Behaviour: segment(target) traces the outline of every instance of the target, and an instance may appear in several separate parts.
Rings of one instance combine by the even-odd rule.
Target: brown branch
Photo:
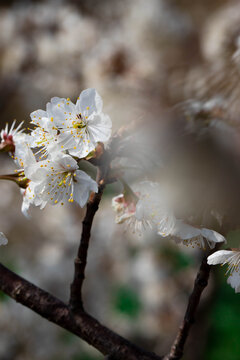
[[[123,360],[161,360],[161,358],[154,354],[141,349],[122,337],[118,335],[98,322],[98,321],[83,311],[79,311],[74,314],[67,305],[49,293],[29,282],[0,264],[0,289],[12,298],[40,315],[44,318],[67,330],[76,335],[100,351],[103,355],[111,355],[110,359]]]
[[[203,291],[208,284],[208,282],[210,271],[210,267],[207,263],[207,256],[203,257],[200,267],[195,280],[193,290],[189,298],[188,304],[182,324],[179,329],[178,333],[174,342],[168,355],[164,357],[164,360],[179,360],[183,356],[184,346],[190,331],[190,329],[195,320],[195,316],[201,296]]]
[[[104,182],[98,188],[98,193],[94,194],[93,199],[90,199],[87,205],[87,209],[85,217],[82,224],[83,225],[81,239],[78,251],[77,257],[74,262],[75,266],[74,277],[73,281],[71,285],[70,301],[69,301],[72,311],[76,311],[83,310],[82,289],[83,282],[85,277],[85,270],[87,262],[87,255],[90,237],[91,235],[91,229],[94,216],[98,209],[104,188]]]
[[[70,298],[69,303],[72,311],[75,312],[83,310],[82,288],[85,277],[85,270],[87,263],[87,257],[93,219],[98,209],[104,189],[108,179],[108,176],[112,154],[111,154],[114,143],[113,139],[110,148],[108,151],[102,151],[101,156],[97,161],[98,167],[97,176],[96,180],[98,184],[98,193],[94,194],[90,199],[87,205],[87,209],[85,217],[82,223],[82,232],[77,256],[74,262],[74,278],[70,290]]]
[[[91,196],[89,200],[87,205],[87,209],[85,217],[82,223],[82,232],[77,256],[74,262],[74,278],[70,290],[70,298],[69,303],[72,311],[76,312],[83,310],[82,288],[85,277],[85,270],[87,263],[87,256],[90,238],[93,219],[98,209],[105,186],[110,166],[111,158],[108,151],[104,151],[99,161],[97,172],[97,176],[96,180],[98,184],[98,192]]]

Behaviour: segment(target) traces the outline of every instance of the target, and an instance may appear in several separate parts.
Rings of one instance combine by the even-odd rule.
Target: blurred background
[[[191,223],[209,226],[228,235],[230,246],[239,247],[239,191],[240,169],[239,165],[240,145],[239,127],[240,93],[240,5],[238,1],[214,0],[161,0],[77,1],[52,0],[48,1],[0,1],[0,94],[1,128],[16,119],[29,125],[29,114],[36,109],[43,109],[52,96],[69,97],[74,102],[84,88],[95,87],[103,98],[104,110],[112,119],[114,131],[134,121],[138,125],[122,145],[128,155],[117,160],[115,166],[123,166],[125,179],[131,182],[147,178],[163,182],[174,196],[176,210],[182,218],[191,216]],[[170,239],[162,239],[149,232],[142,236],[131,234],[124,226],[115,224],[111,201],[122,189],[119,183],[108,186],[94,222],[84,292],[86,309],[103,323],[138,344],[161,355],[168,351],[182,319],[203,251],[177,246]],[[21,213],[21,196],[16,184],[1,181],[0,186],[0,228],[10,240],[8,246],[0,249],[0,260],[11,269],[65,301],[69,299],[69,290],[73,275],[73,262],[78,248],[84,211],[73,204],[67,207],[47,206],[45,210],[31,209],[32,218],[28,221]],[[0,360],[100,360],[104,357],[76,337],[46,321],[0,293]],[[203,295],[196,322],[186,346],[184,360],[217,360],[221,358],[231,360],[240,359],[240,317],[239,297],[226,283],[223,269],[214,269],[208,288]],[[9,156],[0,154],[1,174],[12,173],[15,167]]]

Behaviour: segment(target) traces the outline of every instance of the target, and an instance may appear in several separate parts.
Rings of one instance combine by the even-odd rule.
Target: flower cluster
[[[148,181],[144,181],[137,185],[130,191],[129,187],[121,194],[113,198],[112,205],[116,213],[116,222],[121,223],[125,222],[135,231],[139,233],[147,226],[154,229],[160,237],[172,237],[178,243],[180,242],[187,246],[197,247],[205,249],[207,243],[211,249],[218,243],[227,241],[222,235],[213,230],[195,227],[188,224],[176,218],[171,208],[167,203],[167,200],[163,190],[159,184]]]
[[[95,89],[87,89],[81,93],[75,105],[68,99],[53,97],[44,110],[37,110],[31,113],[31,122],[33,126],[29,133],[25,133],[22,128],[22,123],[15,128],[15,120],[9,130],[8,125],[0,133],[1,138],[0,151],[8,151],[17,165],[16,178],[23,196],[22,213],[27,217],[30,205],[39,206],[42,210],[48,202],[53,205],[77,202],[82,208],[88,200],[90,192],[98,192],[97,183],[87,174],[79,168],[79,160],[91,158],[96,153],[99,146],[103,147],[110,138],[112,124],[110,119],[102,110],[103,104],[101,98]],[[226,242],[225,238],[215,231],[202,227],[195,227],[175,217],[164,190],[158,183],[147,181],[142,181],[131,189],[122,179],[124,186],[124,192],[113,198],[112,205],[116,213],[116,223],[126,223],[133,231],[139,234],[147,228],[154,230],[160,237],[171,237],[178,243],[193,247],[197,247],[205,249],[207,244],[211,249],[218,243]],[[228,281],[236,292],[240,292],[240,250],[220,250],[208,257],[208,263],[211,265],[228,263],[230,276]],[[8,241],[0,234],[0,244],[4,244]]]
[[[47,203],[54,205],[59,203],[63,205],[67,202],[71,203],[75,201],[82,207],[86,204],[90,191],[97,192],[98,189],[97,183],[88,175],[79,169],[79,161],[93,154],[98,143],[106,143],[110,138],[112,124],[110,118],[102,112],[103,103],[101,98],[95,89],[87,89],[81,93],[75,105],[68,99],[53,97],[49,103],[47,103],[46,110],[37,110],[31,113],[31,122],[34,127],[29,134],[23,132],[22,128],[22,123],[15,129],[13,124],[8,132],[8,126],[1,132],[1,142],[0,149],[9,152],[20,168],[16,172],[26,179],[26,184],[25,189],[21,189],[23,196],[22,212],[27,216],[30,204],[44,208]]]

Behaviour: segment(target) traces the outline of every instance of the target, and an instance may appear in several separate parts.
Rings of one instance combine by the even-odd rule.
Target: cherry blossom
[[[228,268],[226,274],[230,274],[228,278],[227,283],[230,284],[232,288],[234,288],[236,293],[240,292],[240,273],[239,269],[240,265],[240,249],[233,249],[231,250],[221,250],[217,251],[208,257],[208,264],[211,265],[221,264],[223,265],[228,264]]]
[[[22,122],[15,128],[14,129],[16,121],[14,120],[9,130],[8,122],[3,130],[2,130],[0,134],[1,138],[0,150],[1,149],[5,151],[8,151],[17,158],[22,155],[23,151],[22,146],[26,146],[22,144],[29,143],[30,146],[31,138],[28,134],[27,134],[23,132],[22,126],[24,122]]]
[[[25,167],[25,174],[27,178],[36,183],[35,192],[37,192],[42,200],[54,205],[60,203],[63,205],[67,202],[71,202],[75,201],[82,207],[87,203],[90,191],[97,192],[98,190],[97,183],[88,175],[83,171],[79,170],[77,162],[69,155],[60,153],[57,153],[45,160],[37,162],[32,166]]]
[[[102,99],[95,89],[89,89],[82,91],[75,105],[69,99],[53,97],[46,107],[46,111],[40,110],[31,113],[32,122],[37,126],[32,135],[35,139],[35,145],[44,146],[48,153],[53,150],[48,148],[59,146],[58,150],[67,151],[71,155],[79,158],[83,158],[96,148],[98,142],[106,143],[109,139],[111,135],[111,130],[112,124],[109,116],[102,112]]]

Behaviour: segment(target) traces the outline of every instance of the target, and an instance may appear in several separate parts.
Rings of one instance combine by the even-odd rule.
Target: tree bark
[[[67,305],[49,293],[29,282],[0,264],[0,289],[16,301],[42,316],[44,318],[56,324],[81,338],[105,355],[110,355],[117,360],[161,360],[162,358],[154,354],[141,349],[130,342],[104,326],[84,311],[79,311],[74,314]]]

